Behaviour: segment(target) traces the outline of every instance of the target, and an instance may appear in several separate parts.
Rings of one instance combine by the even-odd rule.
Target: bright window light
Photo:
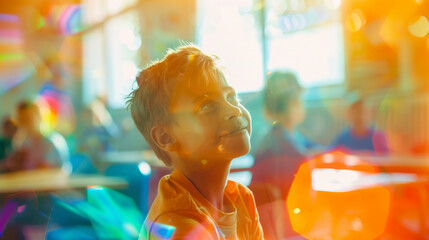
[[[137,12],[130,12],[120,17],[110,20],[106,25],[106,43],[107,49],[109,49],[108,64],[110,82],[108,92],[109,90],[109,105],[114,108],[121,108],[125,107],[125,98],[129,93],[138,71],[138,67],[137,66],[140,62],[138,51],[141,45],[141,39],[137,24],[138,20]]]
[[[256,25],[255,13],[252,9],[253,4],[253,0],[220,0],[216,1],[206,0],[198,0],[198,11],[197,44],[203,48],[206,52],[217,55],[220,59],[222,65],[226,67],[229,85],[230,84],[239,92],[246,92],[257,91],[261,89],[263,85],[263,70],[260,37]]]
[[[269,47],[268,68],[270,71],[278,69],[289,70],[295,73],[304,87],[315,87],[319,86],[339,84],[344,82],[344,50],[342,32],[342,28],[340,24],[330,24],[327,25],[309,28],[275,37],[269,40]]]

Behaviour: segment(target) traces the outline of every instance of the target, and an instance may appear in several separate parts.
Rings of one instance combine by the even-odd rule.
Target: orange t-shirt
[[[206,199],[201,194],[189,180],[179,170],[174,170],[173,173],[162,178],[159,184],[158,190],[158,194],[149,212],[142,229],[139,239],[211,239],[215,240],[220,239],[227,239],[254,240],[263,239],[263,232],[260,224],[257,210],[252,192],[244,186],[228,179],[224,192],[224,204],[226,209],[231,209],[227,213],[216,208]]]

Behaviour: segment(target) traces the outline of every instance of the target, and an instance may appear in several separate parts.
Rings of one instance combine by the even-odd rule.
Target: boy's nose
[[[225,120],[229,120],[234,118],[236,117],[240,117],[244,114],[243,113],[240,107],[238,106],[233,105],[229,103],[228,104],[228,109],[227,113],[225,117]]]

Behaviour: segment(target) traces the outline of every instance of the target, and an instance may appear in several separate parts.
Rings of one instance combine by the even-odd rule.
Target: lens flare
[[[310,239],[373,239],[384,231],[388,216],[390,195],[389,191],[370,180],[363,185],[359,185],[364,176],[376,173],[376,168],[367,164],[360,160],[355,158],[351,161],[348,156],[340,152],[332,152],[328,158],[321,156],[303,164],[299,169],[290,190],[287,201],[287,206],[293,229],[298,233]]]
[[[354,9],[347,17],[346,23],[346,27],[349,31],[354,32],[358,31],[359,30],[365,25],[366,21],[366,19],[363,13],[360,9]]]
[[[75,112],[69,96],[64,92],[55,88],[51,83],[46,83],[39,92],[39,96],[36,100],[37,104],[39,105],[42,116],[42,129],[45,134],[48,134],[54,130],[66,135],[72,132],[75,128]]]
[[[71,5],[60,5],[52,6],[48,15],[48,19],[51,26],[57,28],[62,34],[67,35],[74,34],[79,32],[83,29],[83,25],[81,21],[81,17],[82,13],[81,9],[81,5],[77,4]]]
[[[152,234],[157,237],[157,239],[163,240],[167,240],[171,238],[175,230],[175,227],[159,223],[154,223],[151,230],[151,234]]]
[[[9,14],[0,14],[0,86],[0,95],[6,92],[26,79],[36,71],[32,63],[28,58],[24,50],[24,43],[23,24],[18,16]]]
[[[18,203],[14,201],[7,201],[2,207],[1,211],[0,212],[0,236],[1,236],[5,227],[9,220],[14,214],[18,207]]]
[[[61,199],[55,199],[58,205],[64,207],[77,214],[90,220],[93,228],[99,238],[104,239],[137,239],[141,227],[143,223],[143,217],[132,199],[116,191],[99,186],[87,187],[87,200],[76,201],[70,204]],[[67,222],[67,219],[62,219],[62,222]],[[80,236],[78,232],[75,232],[76,236]],[[55,221],[55,219],[51,219],[51,221]]]

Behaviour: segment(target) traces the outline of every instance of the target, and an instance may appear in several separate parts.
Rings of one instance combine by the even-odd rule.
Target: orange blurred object
[[[310,239],[373,239],[384,231],[388,217],[390,205],[390,192],[384,187],[377,184],[376,167],[366,164],[356,157],[346,155],[340,152],[335,152],[320,156],[302,165],[298,171],[289,193],[287,201],[287,206],[293,229],[298,233]]]

